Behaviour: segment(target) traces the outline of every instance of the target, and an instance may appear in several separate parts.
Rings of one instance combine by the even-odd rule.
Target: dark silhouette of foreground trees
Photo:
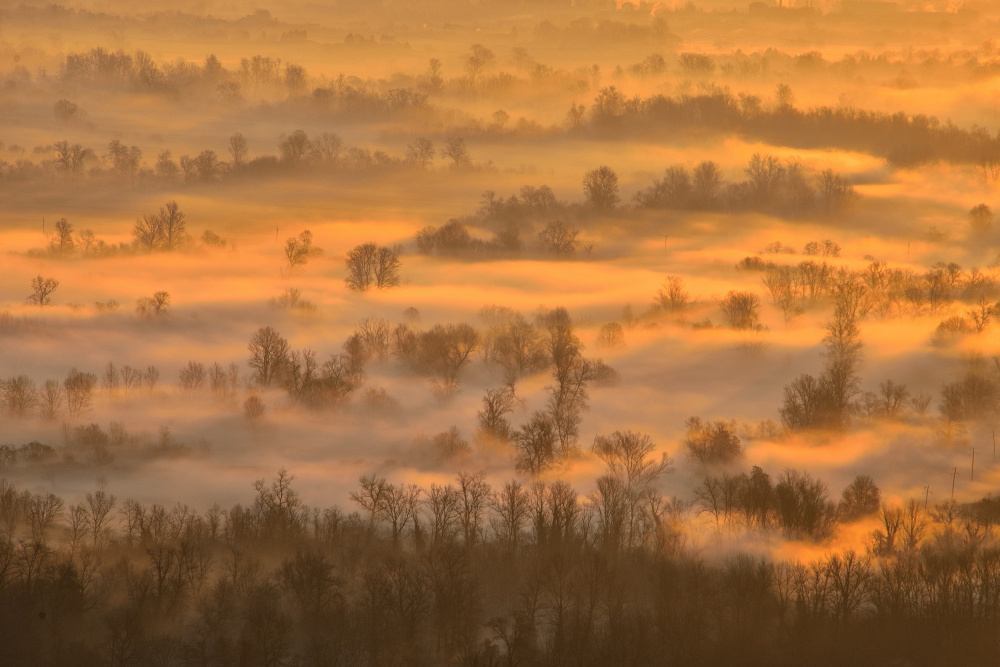
[[[490,485],[481,474],[462,474],[453,482],[423,488],[369,474],[350,497],[358,512],[305,506],[288,471],[255,482],[248,502],[200,512],[184,504],[149,506],[99,487],[71,506],[53,494],[28,492],[0,479],[0,662],[14,665],[519,665],[794,665],[969,664],[995,651],[1000,561],[991,528],[1000,521],[1000,504],[993,496],[965,505],[945,501],[925,512],[920,503],[877,509],[880,526],[867,550],[840,550],[807,562],[777,562],[738,552],[706,559],[685,548],[680,525],[684,507],[657,494],[655,481],[669,463],[651,457],[646,437],[624,430],[599,439],[593,449],[607,465],[607,473],[585,499],[565,481]],[[756,467],[738,486],[740,522],[766,529],[793,518],[807,525],[810,510],[801,506],[814,490],[808,476],[786,472],[775,485]]]

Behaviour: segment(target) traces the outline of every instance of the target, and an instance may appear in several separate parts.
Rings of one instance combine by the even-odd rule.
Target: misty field
[[[998,10],[989,3],[771,3],[442,2],[249,5],[178,0],[161,10],[85,0],[59,5],[32,2],[0,9],[0,665],[238,665],[993,664],[1000,648],[1000,503],[996,437],[1000,400],[1000,222],[993,218],[1000,167]]]

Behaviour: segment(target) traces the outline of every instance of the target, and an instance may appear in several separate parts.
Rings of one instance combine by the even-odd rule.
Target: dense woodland
[[[883,507],[867,553],[848,550],[808,563],[775,563],[749,551],[709,557],[685,550],[685,502],[659,497],[651,487],[666,467],[648,457],[649,444],[636,434],[616,432],[594,443],[608,470],[584,501],[565,482],[524,484],[513,480],[493,490],[480,475],[462,474],[454,483],[422,489],[374,475],[363,476],[348,508],[310,508],[301,502],[288,472],[255,482],[246,503],[200,513],[185,505],[144,505],[100,487],[72,506],[53,494],[32,494],[5,483],[0,490],[4,535],[0,543],[0,600],[6,664],[474,664],[878,664],[901,659],[922,665],[961,662],[996,651],[999,561],[991,530],[998,520],[996,499],[961,505],[949,500],[927,509],[915,501],[902,510]],[[733,509],[716,518],[717,530],[740,533],[811,530],[817,521],[851,520],[878,507],[878,489],[869,478],[858,478],[834,511],[822,483],[788,470],[776,480],[757,467],[735,485]]]

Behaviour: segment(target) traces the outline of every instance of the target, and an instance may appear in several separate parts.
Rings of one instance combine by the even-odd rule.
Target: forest
[[[1000,652],[1000,476],[995,442],[1000,413],[1000,110],[1000,11],[988,1],[633,2],[618,0],[347,2],[176,0],[145,8],[123,0],[25,0],[0,12],[0,665],[212,666],[873,665],[994,665]]]

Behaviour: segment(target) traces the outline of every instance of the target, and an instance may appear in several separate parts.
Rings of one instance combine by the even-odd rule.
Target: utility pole
[[[926,513],[927,510],[928,501],[929,493],[929,485],[925,485],[924,490],[925,488],[925,502],[924,507]]]
[[[955,482],[957,475],[957,465],[953,470],[953,478],[951,496],[951,500],[953,501],[954,500],[954,496]]]

